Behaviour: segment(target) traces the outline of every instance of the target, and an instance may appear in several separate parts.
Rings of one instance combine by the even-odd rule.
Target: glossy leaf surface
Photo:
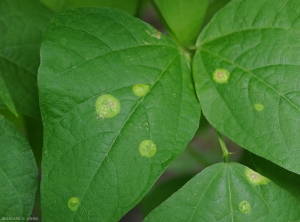
[[[287,191],[283,189],[270,180],[242,165],[235,163],[226,164],[220,163],[207,168],[188,182],[187,184],[174,194],[166,201],[149,214],[144,221],[237,221],[235,222],[243,221],[247,222],[258,221],[299,221],[300,217],[300,208],[299,201]]]
[[[117,221],[129,210],[138,203],[172,160],[182,152],[195,133],[199,122],[200,108],[193,88],[189,66],[177,45],[150,26],[126,14],[111,9],[97,8],[82,8],[62,12],[53,19],[45,34],[41,50],[42,61],[39,71],[39,83],[41,108],[44,125],[44,151],[42,165],[43,173],[41,189],[42,195],[42,210],[44,220],[65,221],[96,221],[100,218],[104,221]]]
[[[196,88],[204,114],[212,125],[219,131],[241,146],[291,171],[300,173],[300,151],[299,147],[300,141],[299,133],[300,129],[300,91],[299,76],[300,64],[299,60],[300,34],[300,2],[291,0],[273,0],[261,1],[254,4],[252,0],[234,0],[222,9],[212,20],[200,35],[197,44],[197,50],[193,63]]]
[[[37,183],[38,175],[37,168],[33,154],[28,143],[22,134],[10,123],[0,115],[0,217],[4,222],[5,220],[20,221],[17,219],[9,219],[9,217],[13,218],[22,217],[26,218],[31,215],[37,188]]]

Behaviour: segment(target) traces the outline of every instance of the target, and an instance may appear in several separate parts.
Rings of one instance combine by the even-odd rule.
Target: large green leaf
[[[188,47],[194,47],[197,37],[199,34],[201,26],[209,1],[210,0],[153,0],[158,12],[163,20],[170,35],[174,37],[180,43]]]
[[[287,191],[283,189],[267,178],[244,166],[236,163],[220,163],[207,168],[188,182],[184,187],[174,194],[166,201],[153,211],[146,217],[145,221],[234,221],[238,222],[269,221],[300,221],[300,206],[299,201]]]
[[[205,116],[214,127],[232,140],[248,150],[292,171],[300,173],[300,151],[299,147],[300,141],[299,133],[300,129],[300,86],[299,82],[300,78],[299,72],[300,68],[300,38],[300,1],[288,0],[273,0],[259,1],[254,4],[252,0],[233,0],[215,16],[199,37],[197,44],[197,50],[193,62],[197,93]]]
[[[24,137],[14,126],[1,116],[0,117],[0,189],[0,217],[3,221],[7,220],[12,221],[21,221],[16,217],[25,218],[31,215],[34,202],[34,199],[37,188],[38,171],[32,151],[28,143]],[[15,218],[17,219],[9,219],[9,217]]]
[[[130,209],[138,203],[172,160],[181,153],[196,131],[199,122],[200,108],[193,88],[190,69],[178,46],[150,26],[126,14],[112,9],[98,8],[81,8],[62,12],[53,19],[45,33],[41,49],[41,63],[38,78],[41,108],[44,125],[44,151],[42,164],[43,174],[41,187],[43,220],[56,221],[117,221]]]
[[[1,75],[18,111],[29,116],[36,117],[40,115],[39,110],[37,88],[37,82],[36,77],[39,64],[39,52],[42,36],[53,13],[39,2],[35,0],[0,0],[0,67]],[[2,103],[4,102],[2,97]]]
[[[136,13],[137,7],[138,9],[139,0],[41,0],[42,2],[50,8],[57,12],[61,11],[68,8],[84,7],[91,6],[102,6],[114,8],[124,11],[132,15]]]

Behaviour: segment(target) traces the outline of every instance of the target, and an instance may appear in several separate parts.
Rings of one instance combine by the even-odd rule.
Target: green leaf
[[[41,0],[45,5],[57,12],[59,12],[65,9],[70,8],[82,7],[95,6],[101,6],[113,8],[121,10],[126,12],[134,16],[138,8],[139,0],[125,0],[127,1],[121,0],[62,0]]]
[[[37,88],[37,82],[36,77],[39,64],[39,53],[40,45],[43,33],[53,13],[39,2],[34,0],[0,0],[0,72],[6,86],[12,98],[18,112],[34,117],[40,116],[39,111]]]
[[[44,220],[65,221],[86,221],[91,220],[116,221],[140,201],[169,163],[182,152],[197,130],[200,116],[200,107],[193,88],[191,73],[188,64],[177,45],[150,26],[126,14],[112,9],[98,8],[81,8],[62,12],[53,19],[45,33],[41,49],[42,59],[38,77],[40,101],[44,127],[44,152],[42,164],[43,174],[41,187],[42,197],[42,210]]]
[[[210,0],[153,0],[158,12],[163,20],[168,31],[170,35],[176,39],[179,43],[184,45],[187,47],[194,47],[197,37],[199,34],[201,26],[209,1]]]
[[[15,107],[14,103],[8,90],[5,84],[4,79],[3,80],[1,73],[1,69],[0,71],[0,98],[9,110],[17,117],[18,117],[18,114]]]
[[[299,148],[300,140],[299,134],[300,128],[300,99],[299,71],[300,65],[299,58],[300,36],[300,1],[272,0],[261,1],[254,4],[252,0],[233,0],[215,16],[199,37],[197,44],[197,50],[193,63],[196,88],[204,114],[210,123],[219,131],[241,146],[256,154],[265,158],[291,171],[300,173],[300,152]]]
[[[300,175],[294,173],[286,170],[271,162],[256,155],[252,154],[250,159],[251,159],[257,171],[258,172],[265,175],[273,181],[279,186],[283,189],[287,191],[296,198],[300,203],[300,192],[299,188],[300,180]]]
[[[24,217],[26,218],[31,215],[34,202],[34,199],[37,188],[37,184],[38,172],[34,157],[30,147],[28,143],[22,134],[10,123],[1,116],[0,117],[0,193],[0,217],[4,221],[6,217]]]
[[[260,221],[299,221],[300,217],[300,205],[298,200],[287,191],[283,189],[265,177],[242,165],[235,163],[225,164],[227,163],[220,163],[207,168],[188,182],[184,187],[174,194],[166,201],[153,211],[146,217],[145,221],[167,221],[181,221],[241,221],[245,222]]]

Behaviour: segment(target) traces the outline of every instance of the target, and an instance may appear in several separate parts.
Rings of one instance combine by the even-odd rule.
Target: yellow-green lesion
[[[223,84],[228,82],[230,75],[229,71],[225,69],[216,69],[213,73],[213,79],[216,83]]]
[[[247,214],[249,214],[251,210],[251,206],[249,202],[246,200],[244,200],[240,202],[239,205],[239,209],[242,213]]]
[[[145,96],[148,92],[150,88],[150,86],[146,84],[137,84],[133,86],[132,89],[133,92],[136,96],[141,97]]]
[[[249,168],[246,167],[245,171],[245,175],[248,181],[253,185],[264,185],[269,183],[270,181],[269,179],[263,176]]]
[[[264,109],[264,105],[260,103],[256,103],[255,105],[254,103],[254,108],[258,111],[263,111]]]
[[[78,208],[80,204],[80,202],[79,198],[75,197],[71,197],[68,201],[68,208],[72,211],[77,211]]]
[[[142,156],[147,157],[151,157],[155,155],[157,148],[155,143],[151,140],[145,140],[141,142],[139,146],[139,151]]]
[[[120,112],[121,106],[119,100],[115,97],[109,94],[104,94],[100,96],[96,99],[95,106],[97,112],[101,118],[110,118],[114,117]]]

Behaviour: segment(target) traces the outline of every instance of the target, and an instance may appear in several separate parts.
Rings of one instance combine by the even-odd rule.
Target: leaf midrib
[[[147,94],[141,98],[128,116],[124,122],[124,124],[120,127],[119,132],[113,140],[110,147],[104,156],[108,157],[108,155],[113,146],[115,142],[119,136],[124,127],[134,112],[138,107],[151,90],[158,82],[164,74],[165,74],[169,67],[180,54],[181,53],[177,52],[174,57],[170,60],[170,62],[158,77],[150,88]],[[83,200],[86,193],[91,183],[94,179],[99,170],[102,165],[102,164],[106,158],[103,158],[103,159],[100,163],[98,168],[97,168],[93,178],[91,178],[90,182],[87,186],[87,187],[83,193],[81,200]],[[79,208],[73,213],[72,222],[77,213],[77,211]]]

